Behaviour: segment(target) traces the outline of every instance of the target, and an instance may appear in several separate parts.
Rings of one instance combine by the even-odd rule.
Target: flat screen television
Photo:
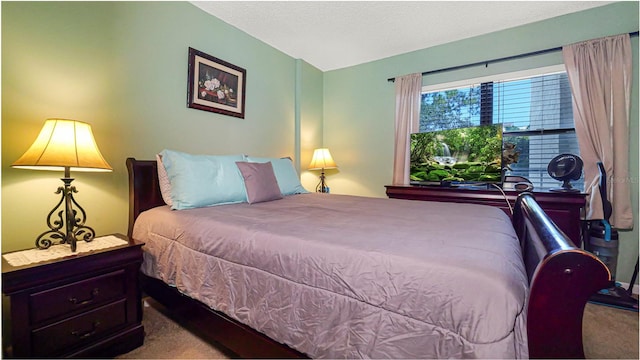
[[[500,183],[502,178],[502,124],[497,124],[418,133],[410,134],[410,179],[412,185],[479,185],[495,183]]]

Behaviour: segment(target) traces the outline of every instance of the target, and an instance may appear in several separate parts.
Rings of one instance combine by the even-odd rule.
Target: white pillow
[[[156,154],[157,165],[159,185],[162,197],[164,201],[167,205],[172,205],[171,194],[171,186],[166,170],[162,161],[162,155]]]

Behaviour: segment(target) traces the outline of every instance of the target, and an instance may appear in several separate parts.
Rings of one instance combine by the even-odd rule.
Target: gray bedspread
[[[525,305],[528,287],[519,244],[509,218],[499,209],[480,205],[428,202],[311,193],[288,196],[281,200],[252,204],[246,203],[178,211],[162,206],[143,212],[136,220],[133,237],[145,242],[142,272],[176,287],[182,292],[273,338],[315,358],[527,358]]]

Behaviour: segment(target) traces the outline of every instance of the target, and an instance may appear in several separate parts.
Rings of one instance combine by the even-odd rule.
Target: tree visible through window
[[[580,154],[574,129],[570,89],[566,73],[562,72],[507,81],[487,82],[454,89],[423,93],[421,103],[420,132],[425,132],[490,124],[503,124],[503,142],[507,145],[514,145],[519,154],[518,162],[508,166],[507,174],[527,177],[537,189],[548,189],[560,186],[559,182],[551,178],[547,172],[547,165],[552,158],[561,153]],[[583,178],[571,184],[576,188],[584,190]]]
[[[441,91],[422,94],[422,100],[420,120],[420,132],[425,132],[475,126],[480,124],[479,120],[480,108],[480,95],[479,86],[472,86],[472,87]]]

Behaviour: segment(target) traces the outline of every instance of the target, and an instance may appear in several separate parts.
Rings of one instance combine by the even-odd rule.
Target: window
[[[573,123],[572,98],[566,72],[553,72],[507,80],[483,81],[475,84],[451,88],[431,89],[423,89],[421,108],[420,127],[421,132],[490,124],[503,124],[503,143],[505,147],[514,145],[519,154],[517,163],[509,164],[508,175],[524,176],[532,182],[536,189],[547,189],[559,187],[560,183],[548,175],[547,166],[551,159],[560,153],[570,153],[580,155]],[[583,178],[571,184],[580,190],[584,189]]]

